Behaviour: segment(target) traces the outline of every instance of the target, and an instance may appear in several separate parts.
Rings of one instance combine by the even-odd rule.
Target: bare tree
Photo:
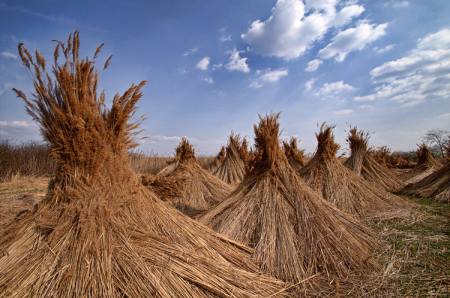
[[[434,129],[427,131],[427,133],[420,139],[424,142],[427,143],[430,147],[434,145],[437,147],[440,152],[442,157],[444,157],[445,146],[448,146],[450,134],[449,131],[441,129]]]

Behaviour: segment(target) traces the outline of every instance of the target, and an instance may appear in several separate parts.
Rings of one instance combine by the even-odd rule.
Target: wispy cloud
[[[402,1],[400,2],[396,2],[392,4],[393,7],[398,8],[404,8],[409,7],[409,2],[407,1]]]
[[[323,61],[319,59],[315,59],[311,61],[308,64],[307,68],[304,70],[308,72],[316,71],[318,68],[323,62]]]
[[[210,65],[210,57],[206,56],[208,57],[205,57],[200,61],[197,63],[196,68],[203,70],[207,70],[208,68],[209,63]]]
[[[330,83],[325,83],[322,88],[321,88],[315,92],[314,91],[314,95],[319,96],[327,96],[340,93],[340,92],[345,91],[350,91],[356,89],[348,84],[344,84],[342,80],[338,82]]]
[[[387,62],[375,68],[370,72],[372,84],[382,84],[375,88],[371,94],[355,97],[354,101],[372,101],[380,98],[384,98],[401,103],[406,106],[415,105],[428,100],[441,99],[445,99],[450,97],[450,90],[448,87],[450,84],[450,29],[444,29],[436,33],[430,34],[417,41],[417,46],[407,56],[393,61]]]
[[[199,49],[197,48],[193,48],[189,50],[184,53],[183,56],[187,56],[194,53]]]
[[[6,51],[2,51],[4,52],[1,52],[1,55],[4,57],[9,58],[18,59],[18,56],[12,53]]]
[[[318,78],[313,78],[309,80],[305,83],[305,90],[308,91],[312,90],[313,85],[317,79]]]
[[[212,78],[208,77],[209,78],[204,78],[203,80],[208,83],[211,84],[215,83],[214,82]]]
[[[32,124],[25,121],[10,121],[12,122],[4,121],[0,121],[0,126],[5,127],[25,127],[33,127],[37,125],[33,124]]]
[[[283,76],[287,76],[289,72],[287,68],[281,68],[277,70],[273,70],[272,72],[271,68],[267,69],[263,72],[259,72],[257,73],[261,75],[249,85],[249,87],[254,88],[258,88],[262,87],[265,83],[274,83],[280,80]]]
[[[318,57],[322,59],[328,59],[334,57],[337,62],[342,62],[350,52],[362,50],[368,44],[378,39],[385,34],[388,23],[382,24],[377,26],[369,24],[365,21],[358,23],[357,27],[348,29],[340,32],[332,38],[332,42],[318,52]]]
[[[392,45],[388,45],[383,48],[380,49],[376,47],[375,46],[374,50],[377,54],[381,54],[385,52],[387,52],[391,50],[395,47],[395,44],[390,44]]]
[[[347,115],[355,112],[353,111],[355,110],[349,109],[342,109],[344,110],[340,110],[333,112],[333,115]]]
[[[231,35],[224,35],[220,37],[220,41],[222,42],[231,41],[232,39],[231,40]]]

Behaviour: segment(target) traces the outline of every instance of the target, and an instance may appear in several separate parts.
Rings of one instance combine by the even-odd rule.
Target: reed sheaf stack
[[[222,146],[221,149],[210,165],[209,164],[208,170],[213,173],[215,172],[225,158],[226,153],[225,146]]]
[[[254,127],[257,157],[253,160],[252,170],[230,196],[224,201],[201,216],[198,221],[231,238],[254,248],[253,261],[266,271],[279,278],[295,284],[320,273],[328,277],[346,277],[352,269],[377,268],[378,264],[369,256],[368,249],[377,244],[372,232],[358,221],[349,215],[340,211],[331,204],[318,196],[292,169],[280,147],[279,136],[279,114],[270,114],[263,118],[260,116],[260,124]]]
[[[241,145],[240,137],[238,133],[238,135],[234,135],[233,131],[229,137],[229,138],[226,150],[226,155],[224,159],[220,165],[213,174],[215,176],[226,183],[234,185],[239,184],[243,179],[245,175],[245,165],[244,161],[241,157],[241,155],[246,157],[246,151],[241,149],[242,145],[246,146],[246,144]]]
[[[437,170],[440,166],[434,158],[430,150],[427,145],[424,143],[416,145],[420,148],[418,148],[416,153],[418,158],[418,162],[416,166],[412,169],[400,175],[399,178],[403,180],[406,185],[414,183],[419,181],[426,177]]]
[[[450,203],[450,145],[446,148],[446,157],[445,164],[439,168],[438,168],[432,173],[418,181],[414,183],[409,184],[404,188],[404,192],[408,195],[419,197],[432,198],[438,201]],[[448,143],[450,144],[450,137]]]
[[[116,95],[109,110],[105,105],[105,94],[97,95],[98,73],[92,60],[79,60],[79,35],[76,31],[66,44],[58,41],[55,53],[54,80],[46,71],[46,61],[36,50],[36,61],[21,43],[19,52],[23,62],[32,75],[36,92],[30,100],[21,91],[15,90],[17,95],[25,101],[27,111],[39,125],[44,138],[50,145],[52,154],[59,167],[49,185],[46,197],[30,212],[23,212],[0,228],[0,297],[227,297],[231,296],[242,297],[269,296],[283,290],[284,283],[259,274],[257,267],[250,262],[251,249],[226,238],[192,220],[157,198],[137,180],[128,163],[127,150],[136,145],[132,138],[136,135],[141,119],[130,123],[145,82],[130,87],[122,96]],[[66,62],[58,64],[59,50],[63,53]],[[99,46],[94,56],[101,50]]]
[[[350,125],[349,134],[346,140],[349,144],[351,151],[351,156],[342,164],[351,170],[357,175],[363,178],[377,187],[381,187],[387,191],[398,191],[404,186],[401,180],[394,175],[388,168],[378,163],[368,152],[368,142],[370,138],[370,133],[364,133],[364,131],[358,131],[356,126],[352,128]]]
[[[305,150],[302,150],[298,149],[297,144],[297,138],[293,137],[292,136],[289,142],[285,141],[283,141],[283,146],[284,152],[286,156],[291,167],[296,171],[300,170],[305,164],[304,159],[304,154]]]
[[[176,158],[178,166],[163,177],[150,175],[146,175],[142,177],[143,184],[156,193],[159,198],[170,203],[173,206],[184,213],[191,215],[201,211],[207,210],[211,204],[217,203],[225,199],[232,191],[233,187],[214,176],[207,170],[201,167],[196,158],[194,149],[184,137],[176,149]]]
[[[368,216],[375,216],[379,217],[381,213],[391,212],[398,209],[406,206],[407,202],[399,197],[389,193],[382,188],[376,187],[354,173],[337,160],[336,155],[340,147],[334,140],[334,136],[332,132],[335,126],[328,126],[324,122],[320,128],[320,132],[315,134],[318,142],[315,154],[305,166],[298,171],[303,180],[323,198],[331,203],[341,210],[356,217],[364,218]]]

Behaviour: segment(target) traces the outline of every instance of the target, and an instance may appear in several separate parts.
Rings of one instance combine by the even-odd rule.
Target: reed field
[[[395,155],[387,147],[370,148],[370,135],[351,126],[346,144],[337,144],[334,139],[335,126],[324,123],[316,134],[317,148],[313,154],[305,154],[296,138],[284,143],[280,140],[280,112],[259,117],[259,123],[254,125],[255,145],[248,149],[248,142],[232,132],[226,147],[218,148],[218,156],[197,156],[193,145],[184,137],[171,157],[162,157],[152,152],[138,151],[136,139],[144,116],[132,122],[145,80],[115,96],[109,109],[105,104],[105,93],[97,94],[98,74],[94,61],[103,44],[98,47],[92,59],[79,60],[80,35],[76,30],[66,43],[57,41],[51,75],[47,72],[45,60],[37,50],[34,58],[23,45],[19,43],[19,54],[32,79],[36,92],[29,97],[19,90],[14,90],[40,128],[45,143],[0,141],[0,297],[366,297],[450,297],[450,148],[446,148],[446,157],[436,162],[424,143],[414,154]],[[348,157],[337,156],[338,149],[350,147]],[[103,70],[109,66],[111,56],[104,64]]]

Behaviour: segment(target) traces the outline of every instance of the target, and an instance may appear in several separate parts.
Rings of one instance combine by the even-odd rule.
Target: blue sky
[[[80,31],[81,57],[92,57],[100,43],[105,43],[97,60],[100,70],[108,57],[113,54],[112,62],[102,75],[100,87],[106,91],[107,99],[111,100],[116,93],[122,93],[133,84],[147,79],[137,113],[148,115],[142,126],[145,131],[140,135],[151,137],[140,142],[139,150],[170,156],[183,136],[196,146],[197,154],[216,155],[232,131],[253,141],[253,124],[258,123],[258,115],[281,111],[282,140],[294,136],[301,140],[299,147],[313,153],[317,143],[314,135],[322,121],[335,126],[336,140],[344,147],[348,124],[374,133],[369,144],[376,146],[386,145],[393,150],[413,150],[427,130],[438,128],[450,130],[450,0],[425,1],[421,0],[340,1],[336,0],[298,1],[291,0],[267,1],[258,0],[108,1],[0,0],[0,138],[20,141],[41,140],[39,130],[11,89],[16,88],[28,94],[33,91],[31,79],[18,56],[17,45],[22,41],[31,52],[37,49],[51,62],[56,44],[51,39],[65,41],[76,28]]]

